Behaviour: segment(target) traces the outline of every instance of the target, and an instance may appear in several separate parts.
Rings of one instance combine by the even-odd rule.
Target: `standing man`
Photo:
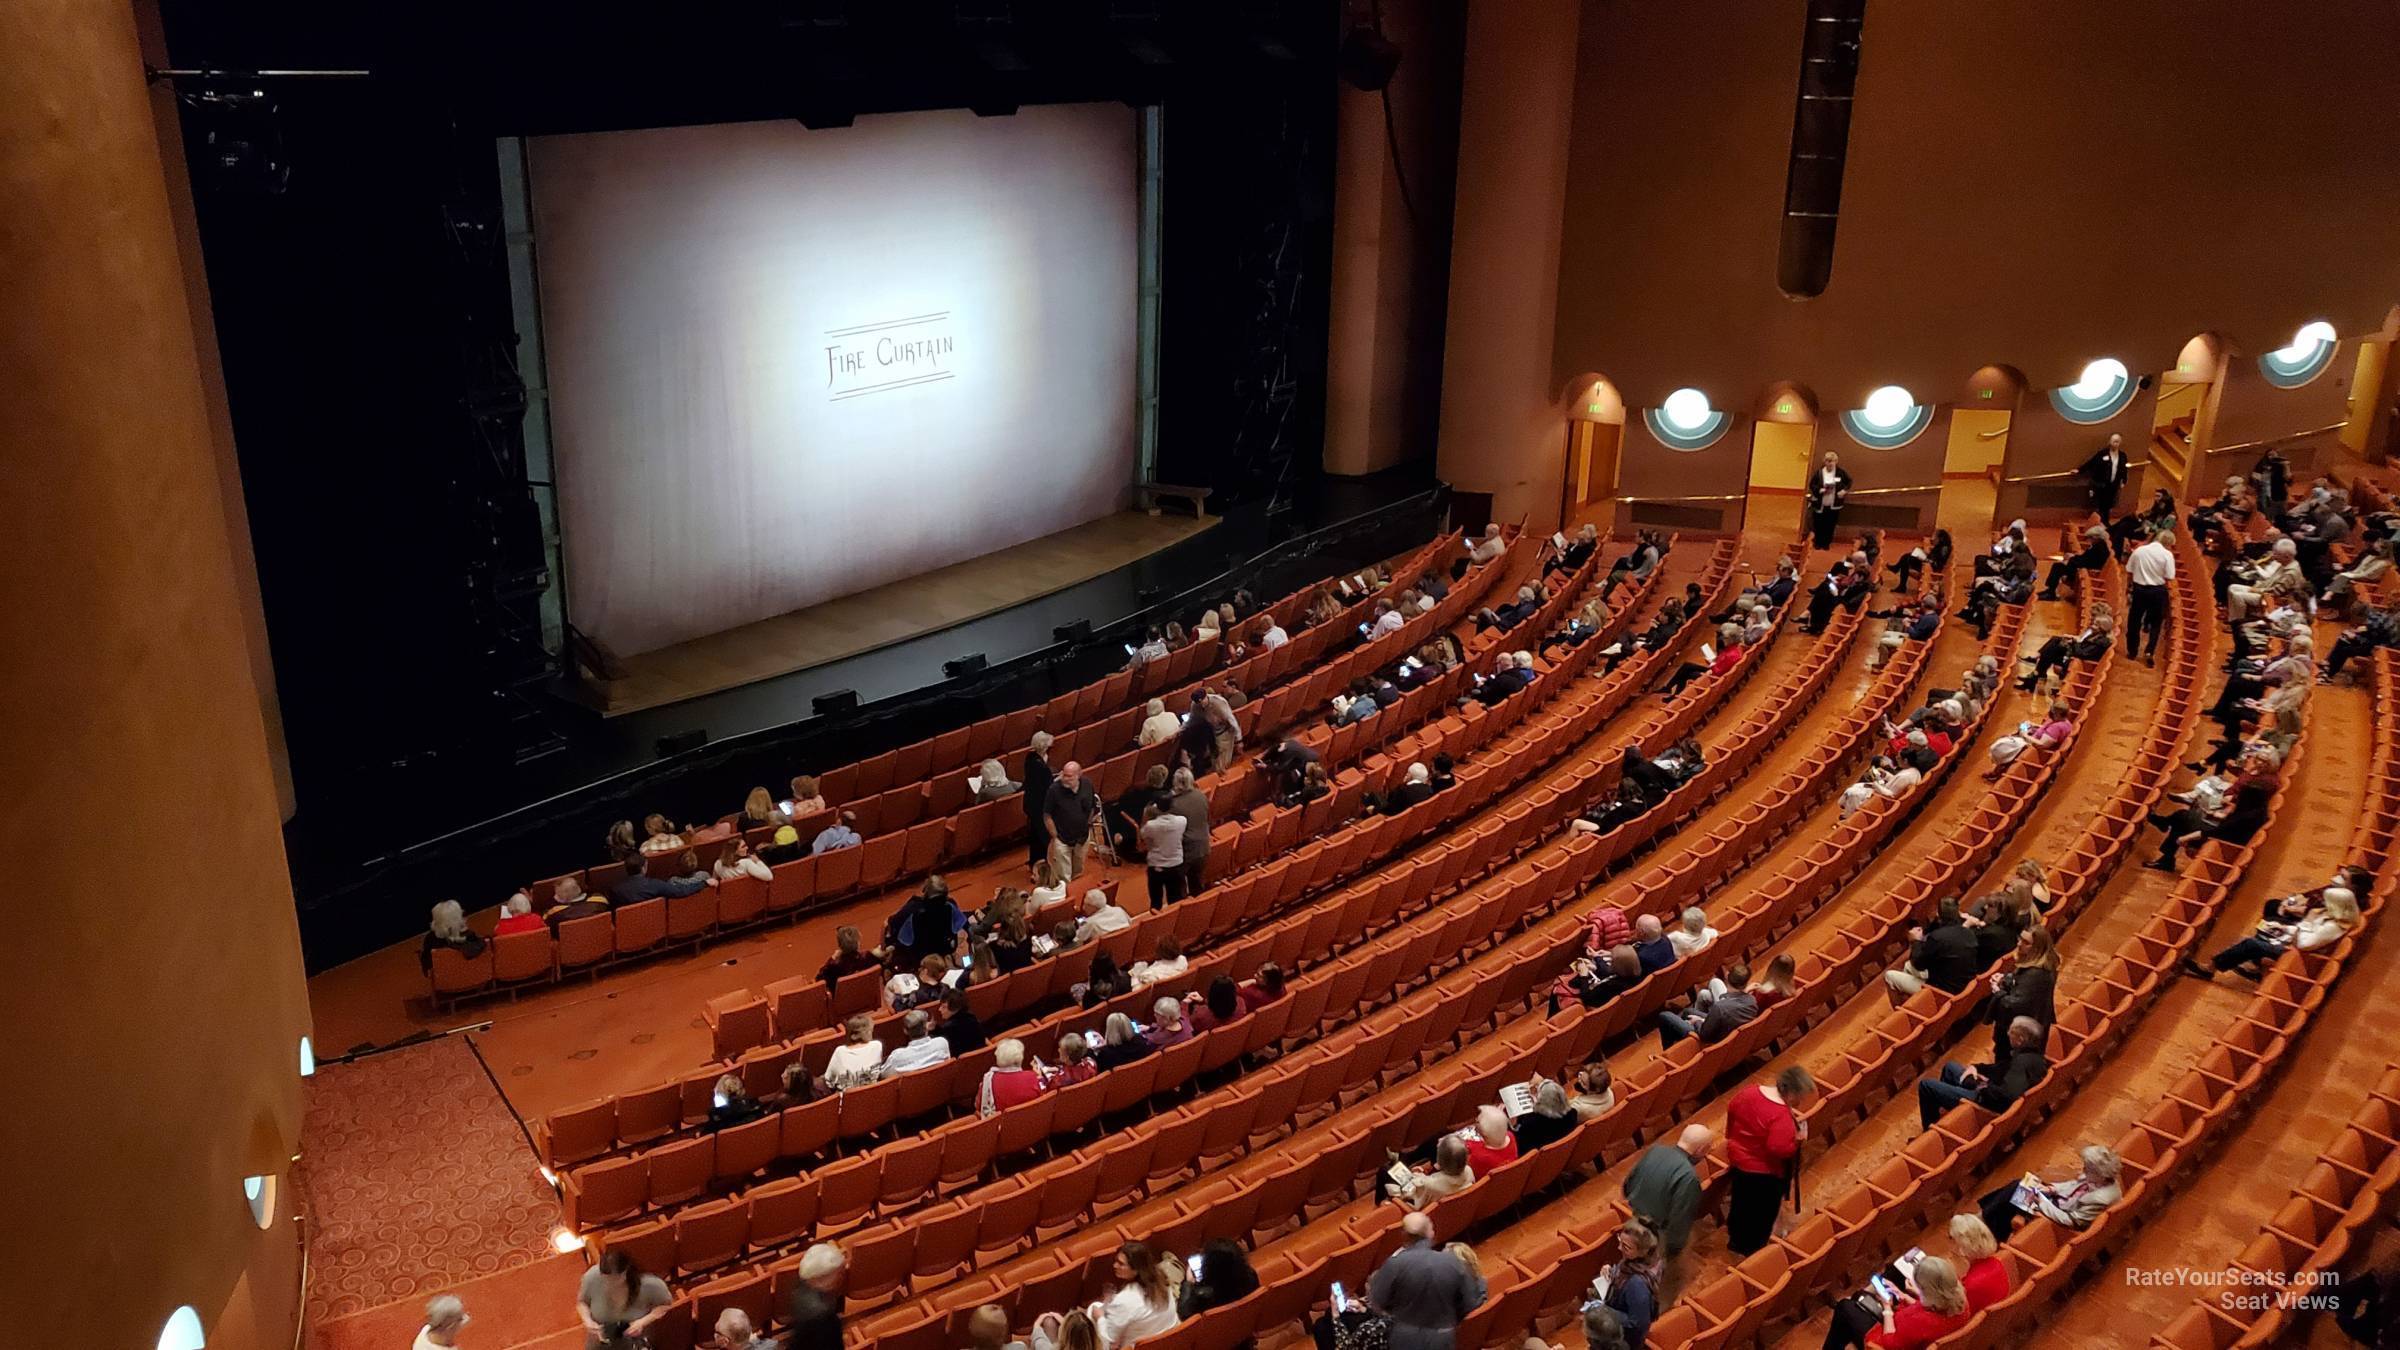
[[[2129,462],[2122,449],[2122,436],[2112,433],[2104,444],[2082,467],[2081,471],[2086,481],[2090,506],[2104,524],[2111,520],[2121,491],[2129,477]]]
[[[1049,836],[1044,820],[1044,812],[1054,772],[1046,757],[1054,741],[1047,731],[1036,731],[1031,738],[1029,749],[1019,775],[1022,786],[1021,799],[1026,817],[1029,867],[1037,866],[1048,854]]]
[[[1043,813],[1050,844],[1050,856],[1057,881],[1071,881],[1086,871],[1091,825],[1100,807],[1096,790],[1084,779],[1079,762],[1070,761],[1062,767],[1046,793]]]
[[[1646,1150],[1624,1182],[1623,1194],[1634,1216],[1660,1235],[1665,1260],[1659,1290],[1661,1304],[1671,1302],[1683,1282],[1682,1257],[1688,1243],[1690,1227],[1705,1197],[1697,1166],[1715,1146],[1715,1135],[1706,1125],[1687,1125],[1674,1145],[1658,1144]]]
[[[1737,1256],[1747,1256],[1767,1246],[1796,1173],[1801,1142],[1806,1136],[1806,1125],[1798,1115],[1817,1087],[1807,1070],[1796,1065],[1785,1068],[1772,1084],[1751,1084],[1735,1093],[1729,1105],[1726,1132],[1731,1191],[1726,1223],[1729,1250]]]
[[[1184,820],[1183,857],[1183,887],[1185,896],[1199,895],[1203,889],[1210,843],[1209,798],[1197,788],[1195,776],[1190,769],[1177,769],[1170,781],[1173,791],[1166,808]]]
[[[1813,535],[1812,541],[1814,549],[1823,550],[1831,547],[1841,511],[1851,490],[1852,476],[1840,467],[1837,454],[1829,450],[1824,455],[1819,469],[1808,483],[1805,514]]]
[[[1424,1213],[1411,1213],[1401,1221],[1407,1243],[1390,1257],[1370,1280],[1367,1293],[1369,1306],[1389,1319],[1389,1350],[1454,1350],[1457,1325],[1486,1297],[1486,1284],[1456,1257],[1434,1245],[1432,1222]]]
[[[2163,531],[2132,551],[2126,563],[2129,598],[2126,654],[2129,659],[2140,654],[2149,666],[2156,666],[2156,650],[2168,613],[2168,589],[2176,577],[2173,532]]]
[[[843,1350],[842,1291],[847,1276],[848,1258],[842,1247],[832,1243],[817,1243],[806,1250],[798,1272],[799,1279],[792,1298],[791,1327],[783,1343],[787,1350]]]

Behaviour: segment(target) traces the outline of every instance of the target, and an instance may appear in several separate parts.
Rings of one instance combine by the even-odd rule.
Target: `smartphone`
[[[1196,1281],[1200,1278],[1202,1257],[1196,1253],[1186,1258],[1187,1269],[1190,1279]]]
[[[1879,1273],[1870,1277],[1869,1285],[1888,1308],[1898,1302],[1895,1288]]]
[[[1348,1311],[1348,1301],[1343,1286],[1338,1280],[1330,1285],[1330,1297],[1332,1311],[1338,1314]]]
[[[1124,644],[1124,651],[1129,656],[1136,654],[1136,648],[1132,643]]]

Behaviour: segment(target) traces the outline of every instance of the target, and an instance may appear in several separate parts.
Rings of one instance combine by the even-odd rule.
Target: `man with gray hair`
[[[2029,1170],[2019,1181],[1990,1192],[1981,1198],[1980,1209],[1984,1222],[1996,1238],[2004,1242],[2018,1221],[2036,1214],[2064,1227],[2080,1230],[2086,1228],[2121,1197],[2121,1162],[2111,1149],[2094,1143],[2079,1150],[2080,1171],[2074,1178],[2046,1182]]]
[[[1197,788],[1194,773],[1187,768],[1176,770],[1171,781],[1172,794],[1167,803],[1167,810],[1183,819],[1185,826],[1182,852],[1185,896],[1196,896],[1203,890],[1209,847],[1209,797]]]
[[[1094,887],[1083,898],[1083,918],[1076,928],[1073,945],[1081,946],[1099,937],[1128,928],[1132,923],[1130,916],[1122,907],[1115,905],[1109,893],[1102,888]]]
[[[1368,1306],[1387,1317],[1390,1350],[1455,1350],[1457,1325],[1482,1302],[1487,1292],[1484,1280],[1470,1271],[1460,1259],[1434,1243],[1432,1219],[1422,1213],[1410,1213],[1401,1222],[1406,1244],[1385,1261],[1372,1277],[1367,1288]]]
[[[1017,776],[1022,786],[1021,800],[1026,817],[1029,868],[1040,864],[1048,855],[1049,835],[1044,818],[1044,811],[1054,774],[1047,757],[1054,740],[1047,731],[1037,731],[1031,736],[1025,760]]]
[[[825,1241],[812,1246],[803,1254],[792,1299],[790,1330],[784,1342],[785,1350],[843,1350],[843,1335],[841,1295],[850,1259],[839,1245]]]
[[[887,1077],[947,1061],[953,1056],[951,1046],[945,1038],[931,1035],[929,1015],[922,1009],[910,1009],[901,1020],[906,1043],[889,1054],[878,1071],[878,1077]]]
[[[1946,1060],[1937,1077],[1920,1080],[1918,1084],[1921,1126],[1929,1131],[1952,1106],[1966,1101],[1993,1113],[2005,1111],[2045,1076],[2049,1066],[2045,1052],[2046,1031],[2040,1022],[2029,1016],[2017,1016],[2007,1025],[2007,1055],[1995,1062],[1968,1067]]]
[[[721,1312],[714,1325],[714,1337],[708,1350],[774,1350],[774,1343],[759,1336],[748,1314],[739,1308],[729,1307]]]
[[[471,1321],[461,1300],[454,1295],[442,1294],[429,1299],[425,1307],[424,1322],[412,1350],[445,1350],[458,1344],[457,1336]]]

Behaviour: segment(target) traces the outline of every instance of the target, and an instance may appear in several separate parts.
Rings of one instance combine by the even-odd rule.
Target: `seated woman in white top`
[[[1718,937],[1718,931],[1708,925],[1704,911],[1697,907],[1688,907],[1682,913],[1680,926],[1667,934],[1677,959],[1689,956],[1704,949]]]
[[[748,877],[763,882],[771,882],[773,874],[765,862],[754,855],[743,837],[736,834],[711,868],[715,881],[722,882],[738,877]]]
[[[884,1059],[884,1047],[873,1035],[873,1017],[862,1013],[851,1016],[845,1023],[845,1043],[833,1051],[824,1075],[827,1086],[837,1090],[862,1085],[873,1080]]]
[[[1111,1274],[1121,1283],[1117,1290],[1087,1310],[1097,1329],[1100,1350],[1118,1350],[1173,1328],[1179,1321],[1174,1295],[1164,1268],[1145,1243],[1129,1242],[1119,1248]],[[1051,1319],[1046,1317],[1036,1322],[1035,1350],[1052,1350],[1043,1333]],[[1049,1326],[1053,1336],[1057,1327]]]
[[[1128,971],[1135,989],[1160,981],[1180,976],[1188,971],[1188,960],[1179,941],[1173,933],[1160,936],[1155,950],[1157,955],[1150,961],[1135,963]]]

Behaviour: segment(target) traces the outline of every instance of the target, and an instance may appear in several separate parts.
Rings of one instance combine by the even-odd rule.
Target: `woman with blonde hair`
[[[2237,941],[2216,954],[2205,967],[2187,957],[2184,972],[2206,980],[2219,972],[2247,967],[2254,979],[2267,965],[2288,950],[2310,952],[2329,947],[2357,929],[2363,921],[2354,892],[2346,886],[2328,886],[2321,894],[2317,906],[2305,912],[2296,922],[2265,921],[2259,924],[2253,935]]]
[[[748,831],[786,824],[788,820],[777,807],[768,789],[758,785],[748,792],[742,809],[734,823],[736,830]]]
[[[827,1087],[838,1090],[863,1085],[872,1081],[884,1058],[884,1046],[873,1036],[874,1020],[868,1013],[858,1013],[844,1023],[845,1041],[832,1052],[824,1076]]]
[[[1884,1350],[1920,1350],[1965,1325],[1974,1312],[1954,1266],[1945,1258],[1930,1255],[1921,1258],[1904,1279],[1908,1292],[1888,1304],[1871,1292],[1837,1302],[1824,1345],[1827,1350],[1853,1350],[1864,1345]]]
[[[1962,1213],[1953,1216],[1946,1230],[1954,1251],[1964,1267],[1959,1278],[1970,1311],[1979,1311],[2000,1301],[2010,1292],[2011,1282],[2008,1265],[1997,1257],[1998,1240],[1979,1214]]]
[[[2020,861],[2012,871],[2012,881],[2022,881],[2026,886],[2034,905],[2038,908],[2047,908],[2054,896],[2046,883],[2046,874],[2042,864],[2028,857]]]
[[[2026,1016],[2047,1028],[2056,1018],[2055,998],[2059,956],[2051,936],[2037,918],[2030,919],[2017,938],[2013,969],[1990,977],[1992,994],[1988,1007],[1993,1026],[1996,1063],[2004,1063],[2009,1055],[2008,1028],[2015,1019]],[[2030,898],[2021,902],[2030,906]]]

